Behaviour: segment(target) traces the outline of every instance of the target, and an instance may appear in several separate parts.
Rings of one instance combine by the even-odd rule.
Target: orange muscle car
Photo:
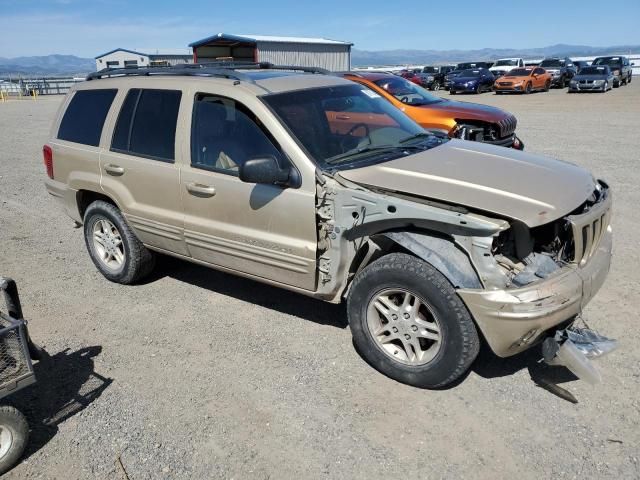
[[[505,75],[497,79],[494,84],[494,91],[498,94],[505,92],[531,93],[533,91],[548,91],[551,85],[551,75],[545,69],[538,67],[515,68]]]

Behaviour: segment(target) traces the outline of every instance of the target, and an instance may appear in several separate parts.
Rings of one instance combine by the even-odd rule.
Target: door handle
[[[214,187],[209,186],[200,184],[193,182],[186,184],[186,188],[189,193],[195,196],[202,197],[213,197],[216,192]]]
[[[341,120],[349,120],[351,117],[347,115],[336,115],[336,119]]]
[[[114,176],[119,176],[124,174],[125,170],[124,168],[117,165],[111,164],[107,164],[104,168],[107,173]]]

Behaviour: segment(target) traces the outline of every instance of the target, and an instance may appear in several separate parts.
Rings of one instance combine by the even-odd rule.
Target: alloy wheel
[[[442,336],[440,322],[429,304],[410,291],[400,288],[382,290],[373,296],[367,308],[367,325],[371,335],[382,352],[394,360],[404,364],[414,366],[426,364],[433,360],[442,347]]]
[[[117,270],[121,269],[125,262],[126,258],[123,241],[120,233],[112,222],[104,218],[96,221],[93,227],[93,244],[98,258],[104,266],[112,270]]]

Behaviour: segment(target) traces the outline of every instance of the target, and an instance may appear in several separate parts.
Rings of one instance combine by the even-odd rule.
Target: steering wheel
[[[368,139],[368,143],[371,144],[370,130],[368,125],[364,123],[357,123],[350,128],[346,133],[340,143],[342,150],[346,152],[347,150],[345,143],[353,135],[351,134],[361,127],[365,129],[365,135]],[[359,145],[363,142],[359,142],[358,146]]]

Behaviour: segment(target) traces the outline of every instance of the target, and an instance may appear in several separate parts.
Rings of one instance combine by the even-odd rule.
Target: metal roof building
[[[255,35],[233,35],[220,33],[189,44],[193,49],[193,62],[202,63],[215,60],[225,59],[238,61],[269,62],[279,65],[294,65],[310,67],[319,67],[334,71],[349,70],[351,65],[351,51],[352,43],[321,38],[291,37],[286,37]]]
[[[118,48],[95,57],[97,71],[106,68],[117,68],[145,66],[165,66],[188,63],[192,63],[193,57],[191,50],[186,48],[174,49],[130,49]]]

